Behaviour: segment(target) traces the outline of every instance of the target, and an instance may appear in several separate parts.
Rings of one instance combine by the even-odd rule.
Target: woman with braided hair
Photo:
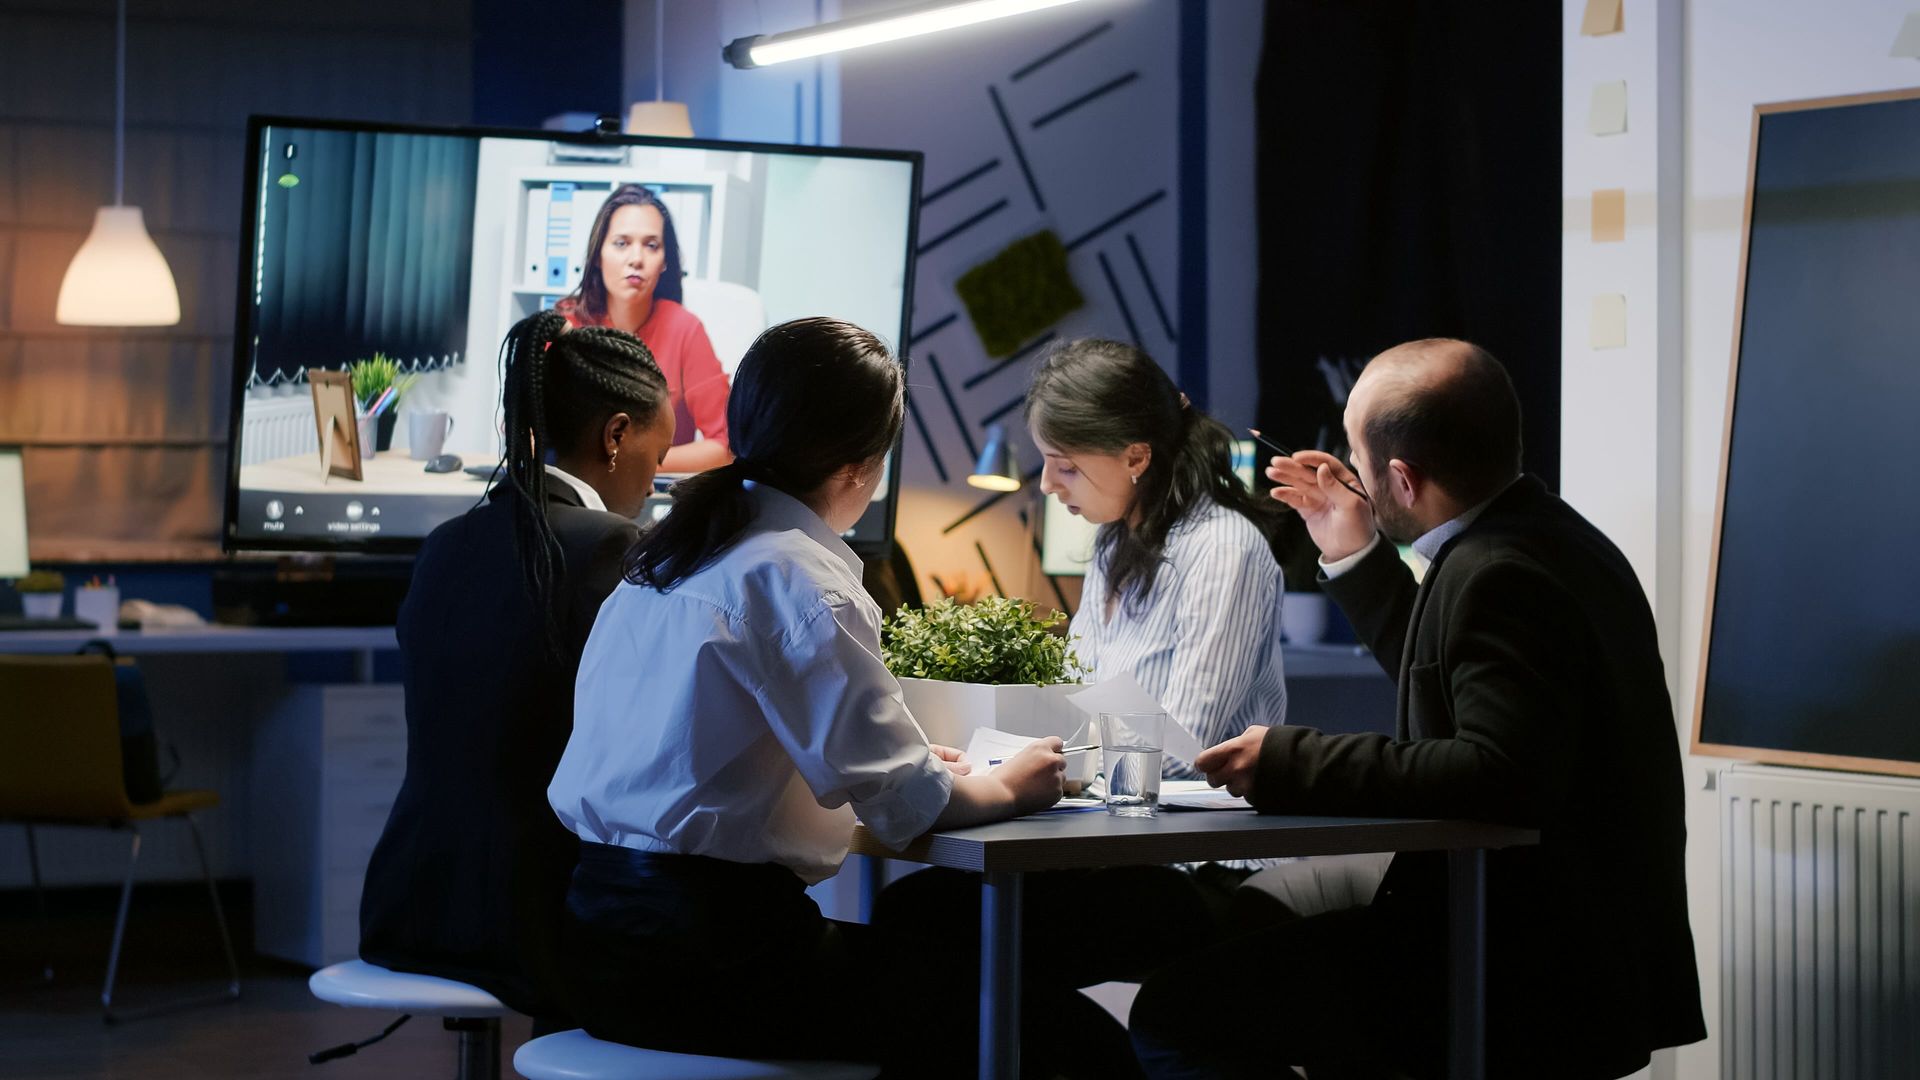
[[[397,626],[403,669],[408,748],[404,783],[369,865],[361,905],[361,957],[372,964],[472,983],[545,1024],[564,1022],[565,1009],[556,991],[559,916],[579,845],[547,807],[544,792],[571,728],[575,670],[595,613],[621,576],[621,556],[638,535],[634,523],[675,432],[666,382],[642,342],[620,331],[594,328],[569,332],[562,316],[546,311],[515,325],[502,347],[506,470],[479,506],[433,530],[421,549]]]
[[[857,818],[882,842],[897,847],[931,828],[984,823],[1048,807],[1060,797],[1065,763],[1058,738],[1038,740],[991,771],[976,773],[957,750],[929,745],[880,658],[879,609],[861,587],[861,563],[841,538],[866,508],[905,418],[901,368],[877,337],[845,322],[815,317],[771,327],[745,353],[728,407],[737,460],[676,485],[674,512],[646,533],[627,558],[625,578],[602,607],[580,665],[573,734],[547,792],[555,812],[582,840],[564,927],[576,1018],[591,1035],[656,1049],[744,1057],[879,1060],[892,1077],[971,1076],[978,995],[973,963],[924,937],[827,920],[804,890],[839,870]],[[1030,995],[1029,1056],[1038,1075],[1127,1076],[1132,1055],[1120,1026],[1083,995]]]

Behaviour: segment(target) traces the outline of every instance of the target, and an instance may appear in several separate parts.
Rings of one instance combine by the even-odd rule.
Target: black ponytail
[[[549,646],[557,652],[561,642],[553,582],[565,573],[564,555],[548,517],[546,465],[551,452],[567,453],[598,434],[608,417],[626,411],[638,425],[646,425],[670,402],[665,378],[647,347],[634,336],[614,329],[590,328],[569,332],[567,319],[552,311],[543,311],[521,321],[510,330],[501,348],[503,429],[505,436],[503,481],[513,492],[514,546],[528,594],[545,619]]]
[[[873,462],[897,443],[904,418],[903,384],[899,365],[878,337],[852,324],[828,318],[807,318],[782,324],[765,331],[749,348],[736,371],[727,408],[728,431],[736,458],[731,464],[687,478],[672,489],[673,512],[646,533],[626,557],[625,579],[664,592],[709,564],[740,538],[754,518],[754,502],[743,482],[751,480],[801,499],[845,466]]]
[[[1134,443],[1145,443],[1152,449],[1148,467],[1139,475],[1128,513],[1099,529],[1095,552],[1105,569],[1110,597],[1139,601],[1150,593],[1162,564],[1168,533],[1207,499],[1243,515],[1258,528],[1273,551],[1281,518],[1277,503],[1249,492],[1232,469],[1233,437],[1229,429],[1189,403],[1151,356],[1130,344],[1085,338],[1062,344],[1037,361],[1025,401],[1025,417],[1038,436],[1061,450],[1118,453]],[[1128,523],[1137,507],[1139,521]]]

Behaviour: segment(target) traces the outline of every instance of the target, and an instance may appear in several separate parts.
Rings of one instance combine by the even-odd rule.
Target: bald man
[[[1330,735],[1300,727],[1252,728],[1195,760],[1213,784],[1247,796],[1259,812],[1478,819],[1538,828],[1540,846],[1491,853],[1488,864],[1489,1070],[1496,1077],[1614,1078],[1642,1068],[1653,1050],[1705,1037],[1685,894],[1683,796],[1676,733],[1650,610],[1629,562],[1605,536],[1521,469],[1520,408],[1504,368],[1487,352],[1466,342],[1436,339],[1404,344],[1373,359],[1354,387],[1343,416],[1353,467],[1318,451],[1272,459],[1273,495],[1299,512],[1321,553],[1321,582],[1398,684],[1397,735]],[[1303,1064],[1313,1079],[1445,1074],[1447,865],[1443,854],[1397,855],[1371,904],[1294,921],[1223,945],[1149,980],[1136,1001],[1130,1024],[1143,1065],[1155,1077],[1272,1077]],[[1393,545],[1408,542],[1430,565],[1418,585]]]

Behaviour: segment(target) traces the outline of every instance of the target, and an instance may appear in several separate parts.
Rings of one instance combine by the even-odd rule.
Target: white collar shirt
[[[883,843],[897,848],[929,828],[947,804],[953,779],[904,705],[899,684],[881,662],[879,608],[862,588],[859,559],[812,509],[774,488],[749,485],[757,514],[739,541],[666,593],[623,581],[603,604],[579,665],[572,735],[547,792],[559,820],[584,840],[652,852],[701,855],[735,862],[783,864],[810,884],[834,875],[846,855],[856,817]]]
[[[605,512],[607,508],[601,495],[587,483],[554,465],[549,464],[544,467],[549,476],[557,479],[577,494],[585,508]]]

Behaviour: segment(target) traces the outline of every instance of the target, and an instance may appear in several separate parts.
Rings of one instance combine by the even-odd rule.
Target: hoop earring
[[[608,466],[608,473],[613,473],[617,467],[618,448],[616,447],[610,455]]]

